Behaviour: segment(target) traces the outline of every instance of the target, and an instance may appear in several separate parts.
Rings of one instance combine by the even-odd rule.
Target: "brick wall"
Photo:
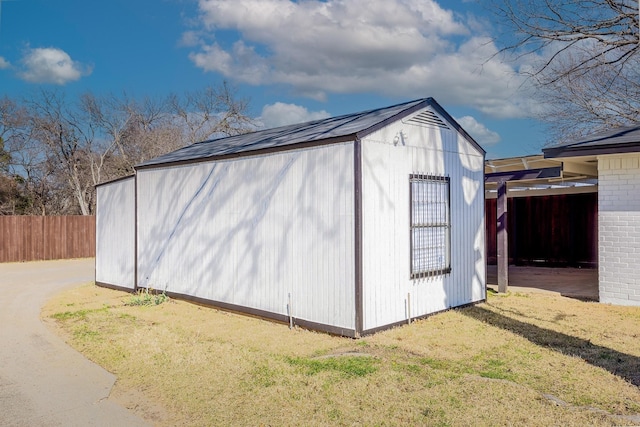
[[[625,305],[640,305],[640,154],[634,153],[627,155],[603,156],[598,159],[599,187],[598,214],[599,230],[599,294],[601,302]]]

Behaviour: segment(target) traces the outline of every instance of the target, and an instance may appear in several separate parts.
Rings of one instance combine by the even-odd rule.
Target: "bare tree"
[[[245,133],[250,129],[252,124],[247,115],[248,100],[237,98],[236,90],[224,81],[220,87],[207,86],[204,90],[193,92],[187,92],[181,97],[174,95],[169,96],[170,113],[174,115],[183,130],[185,143],[191,144],[209,139],[217,135],[230,136]]]
[[[67,101],[61,92],[47,91],[43,90],[28,102],[31,125],[34,131],[33,136],[41,146],[45,148],[46,158],[46,165],[49,178],[57,178],[65,182],[82,215],[91,215],[95,195],[94,186],[96,182],[88,178],[91,167],[95,139],[96,135],[92,124],[83,111]]]
[[[108,95],[98,96],[88,93],[69,101],[63,92],[43,90],[21,102],[6,98],[0,99],[0,214],[92,214],[95,209],[95,185],[134,173],[134,166],[149,159],[177,149],[187,144],[219,135],[232,135],[248,130],[251,122],[246,115],[247,101],[236,99],[234,92],[226,83],[217,88],[206,88],[202,91],[161,98],[132,99],[125,94],[121,96]]]
[[[34,152],[31,139],[31,131],[28,125],[28,117],[26,109],[14,100],[5,97],[0,100],[0,182],[0,214],[27,214],[32,213],[33,199],[29,193],[25,177],[32,168],[36,160],[31,156]]]
[[[605,127],[640,122],[639,46],[638,0],[499,0],[495,9],[500,22],[507,28],[501,41],[505,47],[502,51],[513,54],[519,58],[528,57],[532,66],[525,71],[540,90],[539,95],[548,108],[541,117],[550,123],[557,137],[571,137]]]

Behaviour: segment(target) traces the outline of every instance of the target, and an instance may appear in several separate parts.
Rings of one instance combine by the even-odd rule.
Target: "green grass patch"
[[[74,319],[78,320],[82,320],[86,319],[89,314],[101,313],[105,313],[108,311],[108,307],[104,306],[104,307],[97,309],[86,309],[74,311],[70,311],[60,312],[51,315],[51,319],[52,318],[59,321],[64,321]]]
[[[262,366],[258,366],[251,371],[251,376],[253,383],[262,387],[270,387],[276,384],[276,380],[279,375],[275,370],[265,365],[260,365]]]
[[[484,365],[478,374],[482,377],[486,378],[495,379],[514,380],[514,376],[509,370],[504,361],[499,360],[495,359],[488,359],[484,361]]]
[[[422,370],[423,368],[417,364],[407,363],[396,362],[392,363],[392,369],[398,372],[405,372],[409,374],[418,374],[423,371]]]
[[[92,330],[87,324],[83,324],[74,329],[73,334],[74,338],[80,341],[94,341],[100,339],[100,334],[98,331]]]
[[[320,359],[313,359],[301,357],[291,357],[287,358],[287,362],[292,366],[301,368],[306,375],[314,375],[323,372],[336,372],[346,377],[362,377],[373,373],[377,371],[379,362],[377,359],[367,356],[336,356],[334,357],[324,357]]]
[[[448,370],[452,369],[452,362],[448,360],[444,360],[427,357],[419,359],[419,362],[424,365],[428,366],[435,370]]]

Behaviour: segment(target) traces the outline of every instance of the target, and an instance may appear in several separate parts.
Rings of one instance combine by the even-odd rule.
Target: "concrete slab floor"
[[[509,266],[509,291],[516,292],[550,292],[573,298],[595,301],[599,301],[598,284],[598,269],[533,267]],[[487,265],[487,286],[497,292],[497,265]]]

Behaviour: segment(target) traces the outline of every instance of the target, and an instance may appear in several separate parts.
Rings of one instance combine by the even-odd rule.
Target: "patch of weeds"
[[[496,290],[489,288],[487,290],[487,297],[493,299],[494,297],[497,298],[507,298],[513,296],[512,292],[509,291],[505,293],[501,293]]]
[[[100,333],[91,329],[86,325],[83,324],[76,328],[73,333],[74,338],[80,341],[97,341],[100,337]]]
[[[419,365],[406,363],[399,363],[395,362],[391,365],[392,369],[398,372],[403,372],[411,374],[417,374],[421,373],[422,369]]]
[[[338,421],[342,418],[342,414],[338,409],[334,408],[333,408],[328,411],[327,416],[331,421]]]
[[[119,319],[126,320],[134,321],[138,319],[134,316],[126,313],[120,313],[118,316]]]
[[[152,306],[159,305],[170,300],[164,291],[161,293],[154,292],[153,289],[145,288],[135,293],[130,297],[129,301],[125,302],[124,306]]]
[[[429,425],[448,426],[452,425],[449,422],[445,421],[446,417],[446,413],[443,409],[439,408],[435,409],[428,407],[421,411],[421,415],[429,419]]]
[[[155,368],[160,369],[169,367],[172,364],[170,356],[165,352],[161,352],[153,355],[152,357]]]
[[[527,293],[516,292],[516,293],[512,294],[516,297],[527,298],[531,298],[531,295]]]
[[[516,353],[517,353],[524,357],[526,361],[534,361],[541,360],[543,357],[541,353],[535,352],[528,348],[519,347],[515,347],[514,349]]]
[[[450,408],[461,408],[464,406],[463,403],[458,397],[454,396],[447,396],[447,398],[445,399],[447,403],[445,404]]]
[[[624,406],[626,410],[630,413],[640,413],[640,404],[629,399],[624,400]]]
[[[251,371],[251,377],[253,382],[258,385],[266,388],[272,386],[276,384],[276,380],[277,372],[267,366],[263,365],[255,368]]]
[[[289,357],[286,359],[289,364],[303,369],[306,375],[314,375],[324,371],[336,372],[347,377],[362,377],[373,373],[378,370],[378,360],[371,357],[337,356],[339,357],[328,357],[320,359],[312,359],[300,357]]]
[[[425,357],[427,358],[424,358],[420,359],[420,363],[428,366],[435,370],[446,370],[450,369],[450,362],[444,360]]]
[[[483,369],[478,373],[481,377],[493,379],[514,380],[514,376],[506,366],[504,361],[499,360],[495,359],[488,359]]]
[[[64,321],[74,319],[82,320],[86,319],[89,314],[103,312],[107,312],[109,307],[105,306],[98,309],[89,309],[73,311],[58,312],[50,316],[52,318],[59,321]]]
[[[52,318],[56,320],[63,321],[70,320],[68,319],[78,318],[82,319],[86,318],[87,311],[85,310],[82,310],[74,312],[68,311],[56,313],[50,316]]]

